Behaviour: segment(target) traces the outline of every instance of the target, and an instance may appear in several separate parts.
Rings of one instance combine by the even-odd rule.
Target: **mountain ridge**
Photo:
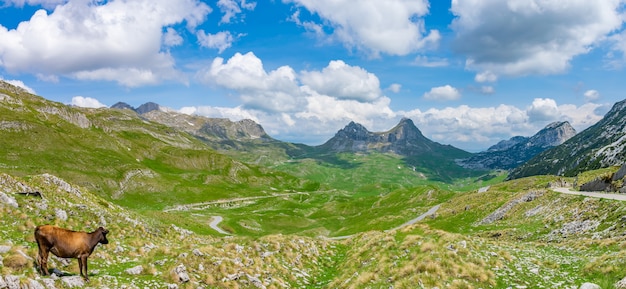
[[[567,176],[574,176],[581,172],[623,164],[626,159],[626,99],[614,104],[611,109],[600,121],[579,133],[562,144],[545,151],[539,154],[521,166],[511,171],[508,179],[512,179],[542,174],[547,174]]]
[[[524,163],[543,151],[552,147],[558,146],[574,136],[576,132],[569,122],[554,122],[549,124],[534,135],[530,137],[516,136],[508,140],[504,140],[492,146],[485,151],[477,153],[469,158],[457,160],[459,164],[467,168],[484,169],[495,169],[510,170]]]

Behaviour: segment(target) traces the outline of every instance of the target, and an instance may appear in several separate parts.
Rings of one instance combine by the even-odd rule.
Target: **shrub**
[[[15,252],[10,255],[4,258],[3,261],[3,265],[16,271],[25,269],[25,268],[29,266],[29,260],[22,254]]]

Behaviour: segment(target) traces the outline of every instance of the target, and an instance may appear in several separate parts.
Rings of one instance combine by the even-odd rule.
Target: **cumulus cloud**
[[[372,0],[359,1],[357,6],[354,1],[346,0],[284,0],[305,8],[312,14],[318,15],[322,20],[318,23],[311,21],[300,21],[301,14],[294,14],[291,18],[294,22],[304,24],[318,35],[325,33],[323,27],[328,27],[331,32],[330,36],[339,41],[349,48],[354,48],[376,57],[381,53],[392,55],[405,55],[419,50],[430,44],[436,44],[441,37],[437,30],[426,31],[423,17],[429,12],[429,4],[427,0],[390,0],[386,1]]]
[[[220,0],[216,3],[222,13],[224,14],[220,22],[221,23],[229,23],[238,15],[242,13],[242,9],[250,10],[254,10],[256,6],[256,2],[248,2],[245,0],[238,0],[240,1],[232,0]]]
[[[534,122],[538,121],[542,122],[551,121],[557,120],[560,116],[560,112],[558,108],[555,100],[547,98],[535,98],[532,103],[528,109],[527,113],[529,117],[529,121]]]
[[[102,79],[116,81],[124,85],[133,86],[155,83],[164,79],[180,80],[180,73],[176,72],[173,57],[162,49],[164,34],[163,28],[185,22],[190,29],[204,21],[211,8],[198,0],[156,1],[141,0],[133,1],[70,1],[57,7],[49,14],[44,10],[38,10],[29,21],[22,22],[16,29],[9,29],[0,25],[0,66],[10,73],[30,73],[41,76],[42,79],[56,79],[60,76],[75,77],[83,79]]]
[[[591,102],[599,99],[600,97],[600,93],[596,90],[588,90],[584,93],[585,101],[587,102]]]
[[[270,72],[266,72],[263,66],[262,61],[251,52],[244,54],[237,53],[226,62],[221,57],[215,58],[210,67],[200,71],[197,76],[200,81],[209,84],[214,84],[225,88],[234,90],[238,92],[246,107],[277,112],[280,111],[293,111],[303,104],[299,86],[296,79],[296,74],[294,70],[287,66],[280,67]]]
[[[392,84],[386,89],[395,93],[396,93],[400,92],[402,88],[402,85],[397,83],[394,83]]]
[[[96,99],[90,97],[76,96],[74,97],[73,97],[71,101],[71,105],[82,107],[92,108],[96,108],[107,107],[107,105],[105,105],[100,102]]]
[[[596,1],[576,0],[569,1],[467,0],[463,1],[453,0],[451,10],[456,17],[451,26],[457,35],[452,45],[454,49],[467,57],[467,67],[471,69],[509,75],[544,74],[560,73],[567,70],[573,57],[586,53],[615,30],[621,27],[623,20],[620,10],[624,1],[612,0],[600,0]]]
[[[461,97],[461,93],[455,88],[449,85],[445,85],[445,86],[436,87],[432,88],[429,92],[426,92],[423,96],[423,98],[430,100],[440,100],[444,101],[451,100],[456,100],[460,98]]]
[[[209,33],[207,34],[204,30],[200,30],[196,33],[197,39],[198,37],[198,42],[201,46],[213,49],[218,49],[219,53],[221,53],[228,48],[231,47],[234,41],[234,37],[232,35],[229,31],[223,31],[213,34]]]
[[[475,79],[475,81],[479,83],[492,82],[496,82],[497,80],[497,75],[496,75],[490,71],[486,71],[476,74]]]
[[[367,72],[365,69],[359,67],[347,65],[345,62],[339,60],[337,61],[331,61],[328,66],[321,71],[303,71],[301,74],[301,82],[321,94],[330,95],[339,99],[357,100],[363,102],[371,101],[375,100],[381,96],[380,85],[379,79],[372,73]]]
[[[181,45],[183,43],[183,39],[177,31],[170,27],[168,27],[164,35],[163,36],[163,44],[166,46],[171,46],[169,47]]]

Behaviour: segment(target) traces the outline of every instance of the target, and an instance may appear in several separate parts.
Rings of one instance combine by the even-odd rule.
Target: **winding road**
[[[222,234],[229,235],[231,235],[230,234],[219,227],[218,224],[223,221],[223,217],[221,216],[213,216],[211,221],[209,225],[210,225],[211,228]]]
[[[609,199],[615,200],[626,201],[626,194],[610,193],[591,192],[579,191],[572,191],[571,188],[561,187],[557,187],[559,188],[552,188],[551,190],[564,194],[579,195],[598,198]]]
[[[441,204],[438,204],[430,209],[426,212],[419,216],[397,227],[390,229],[384,231],[387,232],[403,228],[404,227],[417,223],[417,222],[422,220],[429,216],[430,216],[436,213],[436,211],[440,208]],[[348,235],[347,236],[343,236],[331,237],[327,239],[338,240],[347,239],[353,236],[354,235]]]

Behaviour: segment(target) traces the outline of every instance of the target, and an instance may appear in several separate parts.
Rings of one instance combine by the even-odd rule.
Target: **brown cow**
[[[98,243],[105,244],[109,244],[106,235],[109,231],[101,227],[90,233],[73,231],[50,225],[36,226],[34,234],[38,245],[39,253],[38,258],[39,266],[39,270],[44,276],[49,274],[47,265],[48,253],[51,252],[55,255],[62,258],[78,258],[80,274],[87,282],[89,280],[87,272],[87,259],[94,250]]]

